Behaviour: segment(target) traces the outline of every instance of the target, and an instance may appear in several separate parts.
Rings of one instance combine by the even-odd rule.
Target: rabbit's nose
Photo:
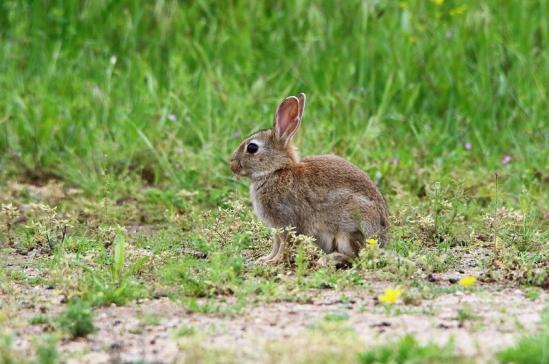
[[[230,167],[233,173],[237,174],[240,172],[241,166],[240,168],[240,164],[237,160],[233,159],[230,162]]]

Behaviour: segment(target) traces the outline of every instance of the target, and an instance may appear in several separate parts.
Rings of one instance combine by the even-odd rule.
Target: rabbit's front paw
[[[256,263],[260,264],[264,264],[268,262],[268,261],[272,259],[271,255],[265,255],[267,256],[258,257],[260,258],[256,259]]]

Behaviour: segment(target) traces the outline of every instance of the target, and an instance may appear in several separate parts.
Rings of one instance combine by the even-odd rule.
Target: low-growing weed
[[[467,363],[467,361],[454,353],[453,343],[451,342],[441,346],[433,343],[424,344],[420,344],[414,336],[406,335],[395,343],[384,345],[370,349],[358,355],[358,361],[362,364],[390,364],[394,363],[411,364],[418,364],[429,363],[434,364],[457,363]]]
[[[57,323],[60,329],[66,333],[71,337],[74,338],[87,336],[95,331],[93,312],[91,306],[83,300],[77,299],[68,304],[64,312],[61,313],[57,318]]]
[[[195,327],[183,325],[181,326],[175,330],[173,334],[177,337],[183,337],[192,336],[196,335],[197,331]]]
[[[480,318],[473,310],[471,306],[467,304],[466,304],[457,310],[457,320],[463,323],[464,321],[468,321],[477,320]]]
[[[0,333],[0,363],[5,364],[20,364],[25,362],[22,356],[13,349],[13,338],[9,335],[5,335]]]
[[[542,319],[543,331],[536,335],[530,335],[519,338],[519,339],[515,345],[497,353],[496,357],[499,362],[503,364],[549,364],[549,307],[546,307],[542,314]]]
[[[34,316],[29,320],[30,324],[35,325],[47,324],[50,322],[48,317],[45,315],[40,314],[35,316]]]
[[[42,339],[38,346],[36,350],[36,364],[57,364],[60,360],[59,352],[57,346],[57,341],[55,337],[51,335],[49,335]]]

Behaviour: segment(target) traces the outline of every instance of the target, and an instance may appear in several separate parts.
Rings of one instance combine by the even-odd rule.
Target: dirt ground
[[[393,341],[406,334],[413,334],[422,342],[433,341],[444,345],[453,336],[457,352],[474,358],[474,362],[488,362],[494,352],[513,343],[518,336],[540,329],[540,313],[549,302],[549,294],[543,291],[535,301],[528,299],[521,288],[481,284],[471,292],[457,291],[438,295],[430,300],[424,300],[412,305],[396,305],[389,310],[376,302],[375,297],[391,284],[387,282],[375,281],[363,290],[341,291],[330,289],[317,290],[307,303],[284,302],[250,304],[241,314],[230,315],[187,313],[183,306],[165,297],[141,301],[120,307],[114,305],[95,309],[96,332],[88,337],[74,340],[63,339],[59,344],[60,351],[71,358],[67,363],[126,363],[133,362],[160,363],[201,361],[201,351],[209,351],[220,357],[230,357],[233,361],[246,363],[269,362],[292,362],[292,355],[301,355],[296,351],[323,350],[308,340],[315,324],[326,321],[327,314],[342,317],[339,323],[354,329],[352,346],[359,352],[377,344]],[[31,353],[32,337],[48,331],[47,325],[28,325],[30,318],[40,313],[50,316],[60,311],[65,297],[54,289],[13,285],[10,293],[5,291],[0,298],[4,311],[11,317],[8,325],[15,337],[15,350]],[[446,273],[431,278],[442,288],[448,287],[452,274]],[[467,307],[473,319],[459,320],[458,309]],[[272,353],[275,347],[286,348],[274,360]],[[155,322],[143,324],[143,317],[156,317]],[[183,329],[188,331],[186,335],[176,335]]]

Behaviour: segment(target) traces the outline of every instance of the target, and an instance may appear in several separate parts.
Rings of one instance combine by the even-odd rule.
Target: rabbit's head
[[[305,94],[301,93],[297,96],[291,96],[286,98],[278,107],[275,116],[273,128],[259,131],[247,137],[234,152],[231,158],[230,163],[231,170],[238,176],[246,176],[253,180],[259,180],[276,171],[298,161],[297,153],[291,142],[294,135],[299,127],[303,115],[306,99]]]

